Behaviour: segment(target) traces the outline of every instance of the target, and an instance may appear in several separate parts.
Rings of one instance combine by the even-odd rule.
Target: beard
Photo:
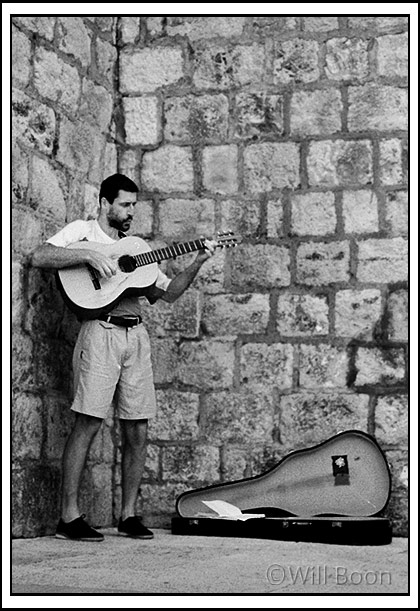
[[[132,219],[131,217],[123,221],[115,218],[113,217],[108,217],[108,222],[110,226],[118,230],[118,231],[122,231],[125,232],[130,228]]]

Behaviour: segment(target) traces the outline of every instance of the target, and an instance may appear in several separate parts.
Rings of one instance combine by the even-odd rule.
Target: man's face
[[[107,213],[107,218],[109,225],[121,231],[126,232],[129,230],[134,214],[137,201],[137,194],[135,193],[120,190],[117,197],[111,205],[109,205]]]

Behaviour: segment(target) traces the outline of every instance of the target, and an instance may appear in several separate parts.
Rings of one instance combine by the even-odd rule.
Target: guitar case
[[[373,437],[361,431],[349,430],[338,434],[315,446],[289,453],[275,466],[261,475],[184,492],[176,500],[177,517],[172,518],[172,533],[178,535],[189,535],[256,538],[354,545],[383,545],[392,542],[392,529],[389,520],[381,516],[390,499],[391,479],[389,467],[383,452]],[[247,520],[222,518],[202,501],[224,501],[240,509],[243,515],[263,513],[264,517],[251,517]]]

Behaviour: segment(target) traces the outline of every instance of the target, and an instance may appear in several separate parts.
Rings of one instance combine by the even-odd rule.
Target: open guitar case
[[[389,520],[381,516],[389,501],[391,488],[391,477],[389,467],[381,448],[373,437],[361,431],[353,430],[340,433],[318,445],[289,453],[274,467],[261,475],[184,492],[177,498],[176,505],[177,516],[172,519],[172,535],[239,537],[352,545],[383,545],[392,542],[392,528]],[[202,501],[224,501],[240,509],[242,514],[262,514],[266,517],[253,517],[246,520],[221,518]]]

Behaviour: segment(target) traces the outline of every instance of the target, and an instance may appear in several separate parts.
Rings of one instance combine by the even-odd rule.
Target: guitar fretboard
[[[173,258],[180,255],[184,255],[204,248],[204,242],[199,239],[193,241],[177,244],[167,247],[150,251],[136,255],[131,255],[131,259],[135,261],[136,267],[138,267],[154,263]]]

